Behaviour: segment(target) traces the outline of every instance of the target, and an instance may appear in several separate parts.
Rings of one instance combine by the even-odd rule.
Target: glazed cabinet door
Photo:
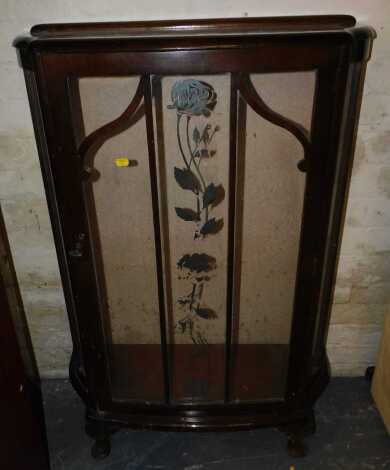
[[[71,291],[81,355],[93,399],[103,407],[170,403],[182,405],[286,400],[310,378],[315,348],[324,243],[329,220],[337,154],[337,144],[335,103],[346,85],[347,70],[335,67],[342,51],[320,49],[315,60],[300,43],[289,46],[296,63],[277,64],[268,58],[278,51],[269,46],[262,62],[255,47],[239,54],[234,50],[172,52],[84,53],[42,55],[38,83],[41,101],[48,104],[43,113],[48,135],[51,188],[61,229],[65,261],[63,267]]]

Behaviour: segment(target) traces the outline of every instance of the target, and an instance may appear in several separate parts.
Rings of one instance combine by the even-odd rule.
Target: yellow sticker
[[[129,159],[127,158],[116,158],[115,161],[116,166],[119,167],[125,167],[129,166]]]

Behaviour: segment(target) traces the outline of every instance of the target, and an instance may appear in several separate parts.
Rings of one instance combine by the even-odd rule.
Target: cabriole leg
[[[303,457],[306,455],[307,451],[304,441],[305,437],[312,436],[316,431],[316,424],[314,410],[311,408],[305,411],[303,418],[299,421],[287,424],[279,428],[279,429],[287,435],[287,450],[289,455],[294,458]]]
[[[92,457],[96,459],[103,459],[109,455],[111,450],[111,445],[110,432],[109,428],[107,424],[101,421],[91,419],[91,418],[86,417],[86,432],[91,438],[96,439],[92,447],[91,452]]]

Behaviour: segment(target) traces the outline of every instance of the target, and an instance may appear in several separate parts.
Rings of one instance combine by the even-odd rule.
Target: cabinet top
[[[356,21],[354,17],[349,15],[320,15],[316,16],[255,17],[150,21],[83,23],[63,23],[39,24],[32,27],[30,33],[19,36],[14,40],[13,45],[27,54],[32,49],[40,49],[52,46],[63,50],[76,47],[98,47],[103,44],[116,47],[134,40],[140,43],[149,44],[152,39],[154,45],[163,44],[163,40],[169,42],[171,46],[179,47],[186,41],[187,46],[193,46],[207,41],[211,41],[218,46],[218,38],[223,38],[224,44],[232,38],[241,43],[247,38],[255,38],[282,37],[287,40],[301,38],[310,40],[314,37],[321,37],[327,45],[331,36],[340,42],[347,42],[352,40],[360,51],[357,55],[366,59],[370,56],[371,44],[376,35],[372,28],[356,26]]]
[[[142,37],[167,36],[178,37],[191,35],[206,35],[218,36],[242,34],[257,35],[267,33],[316,32],[342,30],[356,26],[356,19],[349,15],[322,15],[314,16],[262,17],[223,18],[213,19],[195,19],[160,21],[109,22],[91,23],[65,23],[41,24],[31,27],[31,37],[40,38],[86,37]]]

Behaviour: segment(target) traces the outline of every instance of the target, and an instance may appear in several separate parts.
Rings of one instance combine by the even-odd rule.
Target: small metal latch
[[[69,250],[68,255],[74,258],[81,258],[83,255],[83,251],[85,238],[85,234],[83,233],[79,233],[77,237],[77,241],[76,241],[74,249]]]

